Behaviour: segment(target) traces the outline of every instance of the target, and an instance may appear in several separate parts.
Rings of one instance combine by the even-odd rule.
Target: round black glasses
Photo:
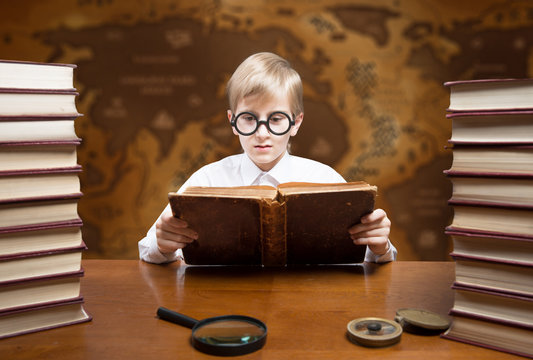
[[[233,115],[232,117],[231,124],[240,135],[249,136],[255,133],[261,124],[265,124],[270,133],[280,136],[285,134],[289,131],[291,126],[295,125],[295,120],[285,113],[277,110],[268,116],[267,120],[259,120],[257,116],[250,112],[240,112],[237,116]]]

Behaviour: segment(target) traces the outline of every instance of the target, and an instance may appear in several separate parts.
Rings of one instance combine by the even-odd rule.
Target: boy
[[[227,91],[230,109],[226,112],[234,133],[238,136],[245,153],[231,156],[205,166],[193,174],[177,192],[181,192],[189,186],[209,186],[213,187],[259,185],[270,185],[275,187],[281,183],[297,181],[321,183],[345,182],[341,175],[330,167],[315,161],[290,155],[287,150],[290,137],[295,136],[303,120],[303,86],[299,75],[286,60],[272,53],[259,53],[249,57],[237,68],[227,84]],[[194,229],[189,228],[186,222],[173,216],[170,207],[167,206],[145,237],[139,241],[139,250],[140,258],[147,262],[160,263],[173,261],[182,256],[181,249],[194,241],[201,241]],[[395,261],[397,251],[388,239],[391,223],[383,209],[378,209],[362,218],[361,222],[347,230],[355,244],[368,245],[364,261],[377,262]]]

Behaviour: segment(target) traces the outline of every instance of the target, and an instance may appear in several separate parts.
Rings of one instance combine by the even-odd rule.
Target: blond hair
[[[226,90],[231,111],[234,112],[239,101],[248,96],[253,95],[257,95],[270,97],[276,95],[283,94],[289,97],[289,101],[291,105],[291,110],[295,116],[303,112],[303,88],[300,76],[291,66],[289,62],[283,58],[275,54],[267,52],[261,52],[250,56],[239,65],[227,83]]]

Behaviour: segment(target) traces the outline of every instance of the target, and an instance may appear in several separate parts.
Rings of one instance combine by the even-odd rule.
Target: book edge
[[[499,83],[522,82],[533,82],[533,78],[491,78],[489,79],[476,79],[462,80],[458,80],[448,81],[444,82],[444,86],[449,86],[465,84],[469,84],[492,83]]]
[[[17,64],[35,66],[52,66],[69,67],[73,69],[74,69],[78,68],[76,64],[63,63],[59,63],[34,61],[20,60],[0,59],[0,63]]]
[[[461,254],[453,252],[451,252],[450,255],[455,261],[459,260],[486,263],[493,264],[508,265],[517,267],[528,268],[533,268],[533,263],[525,262],[510,260],[502,259],[486,258],[478,257],[474,255]]]
[[[15,254],[1,255],[0,258],[0,262],[8,261],[12,261],[22,259],[31,258],[42,257],[61,254],[81,252],[88,249],[83,239],[81,244],[76,246],[60,248],[46,250]],[[0,286],[9,282],[13,280],[8,280],[6,281],[0,281]]]
[[[0,227],[0,235],[4,234],[20,232],[24,232],[39,231],[53,229],[68,227],[79,227],[83,226],[83,222],[81,218],[77,217],[79,218],[69,220],[49,222],[32,224],[25,225],[21,225],[6,227]]]
[[[0,170],[0,177],[7,176],[35,175],[60,174],[69,174],[78,173],[83,171],[82,166],[78,164],[79,165],[68,167],[46,168],[19,169],[11,170]]]

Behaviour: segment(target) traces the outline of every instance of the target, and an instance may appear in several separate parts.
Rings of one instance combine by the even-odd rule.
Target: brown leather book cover
[[[179,214],[182,219],[186,220],[190,227],[199,233],[199,240],[188,245],[183,251],[187,263],[196,265],[223,264],[258,265],[262,262],[260,235],[261,230],[260,215],[260,200],[243,198],[238,199],[221,197],[202,197],[170,197],[170,202],[175,214]]]
[[[291,183],[280,185],[276,196],[274,187],[264,199],[256,193],[245,195],[242,191],[248,187],[228,188],[202,188],[202,193],[187,192],[183,194],[169,193],[169,200],[175,216],[182,218],[199,234],[199,239],[183,249],[185,262],[192,265],[254,265],[277,266],[300,264],[335,264],[358,263],[363,262],[366,246],[355,246],[348,233],[348,228],[359,222],[362,216],[373,211],[377,188],[361,182],[354,183],[326,184]]]
[[[360,222],[361,217],[373,211],[374,205],[375,192],[368,190],[363,191],[346,191],[289,195],[285,197],[286,208],[287,264],[341,264],[363,262],[366,246],[355,246],[347,231],[350,227]]]

